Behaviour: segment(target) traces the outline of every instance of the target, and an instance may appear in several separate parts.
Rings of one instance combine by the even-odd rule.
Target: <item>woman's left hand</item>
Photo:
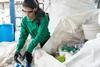
[[[32,54],[27,51],[26,51],[24,55],[24,57],[25,57],[28,64],[31,64],[32,62],[32,58],[33,60]]]

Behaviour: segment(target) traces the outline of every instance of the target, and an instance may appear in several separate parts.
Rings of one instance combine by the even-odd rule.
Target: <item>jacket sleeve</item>
[[[19,52],[20,52],[20,51],[23,47],[27,38],[29,33],[28,32],[26,29],[26,27],[24,23],[23,24],[23,20],[21,24],[20,36],[17,44],[16,51]]]
[[[44,16],[41,21],[39,27],[38,32],[35,38],[31,40],[31,41],[28,46],[27,51],[31,53],[32,53],[33,49],[37,46],[37,44],[43,41],[45,37],[44,37],[47,31],[46,29],[48,28],[48,23],[49,21],[48,16]]]

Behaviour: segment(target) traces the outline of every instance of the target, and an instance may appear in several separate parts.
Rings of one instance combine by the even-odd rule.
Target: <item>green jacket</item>
[[[50,36],[50,31],[49,33],[48,26],[49,22],[48,15],[46,14],[41,18],[40,23],[39,25],[38,25],[36,20],[38,16],[37,15],[33,21],[31,20],[26,16],[22,19],[21,26],[20,35],[18,43],[16,49],[17,52],[21,52],[20,51],[23,47],[27,38],[30,33],[31,37],[31,41],[28,46],[26,51],[30,52],[31,54],[33,50],[37,45],[38,43],[42,43],[48,40]]]

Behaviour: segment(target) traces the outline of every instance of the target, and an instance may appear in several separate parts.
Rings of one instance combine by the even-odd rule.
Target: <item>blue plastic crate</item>
[[[15,40],[14,31],[14,25],[12,24],[1,24],[0,27],[0,42],[5,41],[10,42]]]

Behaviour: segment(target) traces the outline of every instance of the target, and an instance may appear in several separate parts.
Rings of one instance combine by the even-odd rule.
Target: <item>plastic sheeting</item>
[[[63,17],[74,15],[82,13],[86,11],[88,11],[96,9],[96,6],[94,2],[96,0],[50,0],[51,2],[50,7],[49,5],[49,9],[50,21],[49,27],[51,34],[52,35],[57,25],[62,18],[63,20]]]
[[[44,50],[40,49],[38,50],[36,50],[34,54],[34,62],[35,60],[34,64],[35,62],[35,67],[67,67],[65,65],[57,60],[52,56],[46,53]]]
[[[76,44],[80,44],[84,42],[85,37],[84,36],[84,32],[82,26],[84,24],[89,24],[87,23],[92,24],[90,23],[95,24],[97,24],[98,20],[97,21],[98,17],[98,12],[99,12],[96,8],[96,10],[85,11],[85,12],[77,14],[77,15],[63,17],[59,22],[56,27],[51,37],[45,45],[44,48],[47,52],[51,53],[55,53],[60,45],[64,43],[62,42],[69,43],[71,43],[74,47]]]
[[[7,66],[12,64],[13,62],[13,56],[15,52],[15,46],[16,42],[11,42],[13,43],[7,42],[3,42],[1,43],[0,44],[0,52],[1,50],[0,55],[0,67],[7,67]],[[10,67],[11,67],[11,66],[10,65]]]
[[[100,47],[98,47],[100,44],[100,37],[97,38],[92,40],[87,41],[82,49],[70,59],[66,62],[65,61],[66,67],[100,67],[100,61],[99,63],[100,57]]]

